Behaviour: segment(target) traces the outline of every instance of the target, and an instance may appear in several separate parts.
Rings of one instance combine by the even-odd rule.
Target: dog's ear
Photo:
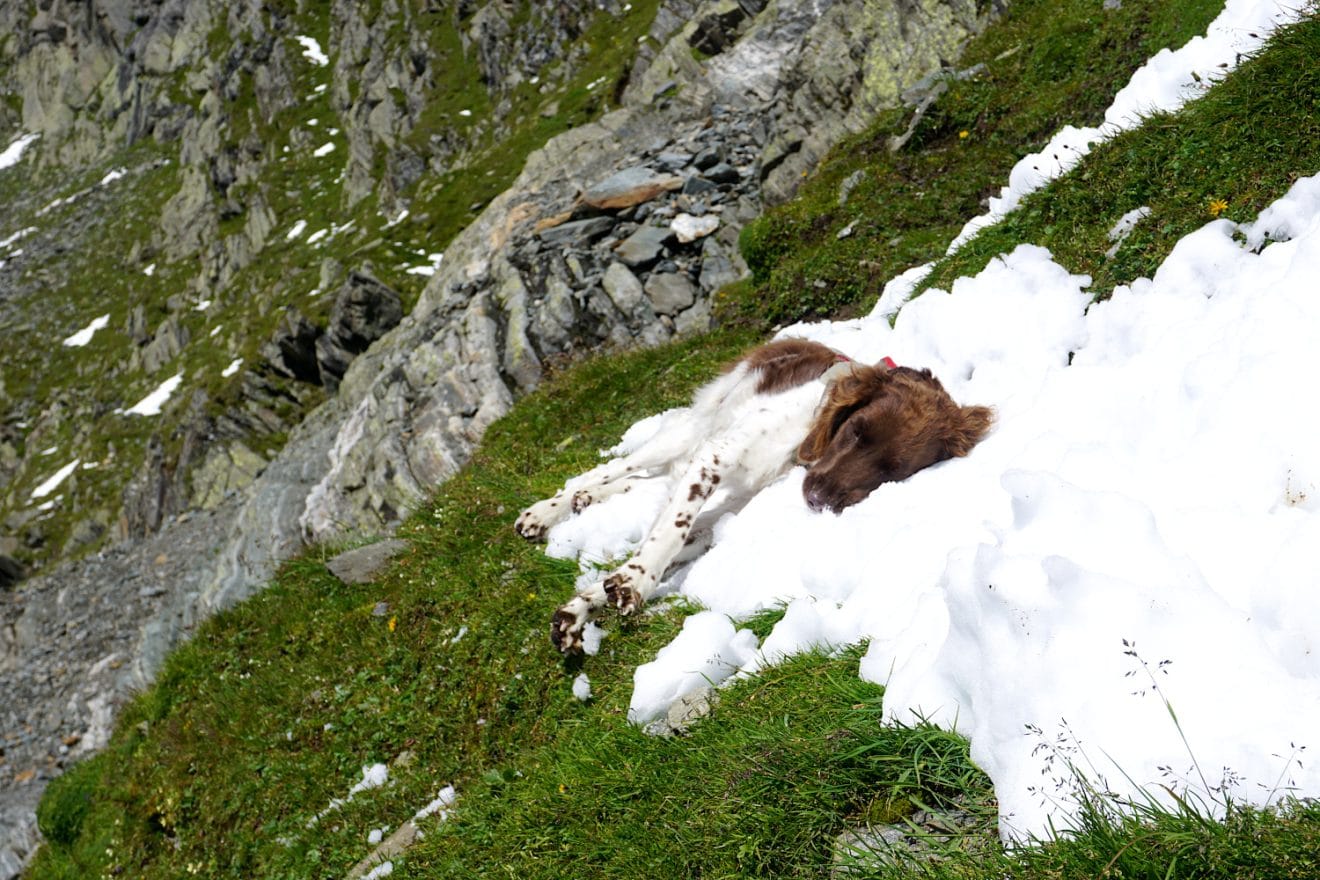
[[[984,406],[963,406],[959,408],[950,433],[945,439],[945,452],[948,457],[959,457],[966,456],[988,431],[994,420],[993,410]]]
[[[888,377],[873,367],[860,364],[848,363],[831,369],[831,373],[837,372],[837,376],[829,383],[827,392],[816,412],[810,429],[800,445],[796,454],[800,463],[809,464],[820,459],[842,425],[851,413],[873,398]]]

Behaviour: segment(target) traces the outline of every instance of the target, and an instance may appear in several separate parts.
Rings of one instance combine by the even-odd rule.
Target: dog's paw
[[[519,535],[528,540],[540,542],[545,540],[550,527],[554,525],[566,517],[568,512],[564,498],[557,496],[536,503],[522,512],[515,522],[515,529]]]
[[[594,497],[586,490],[578,490],[573,495],[571,501],[571,509],[573,513],[580,513],[595,501]]]
[[[631,573],[619,571],[608,576],[603,584],[608,602],[618,609],[619,613],[623,615],[629,615],[637,612],[643,607],[644,601],[641,593],[634,585]]]
[[[583,653],[585,625],[590,621],[590,605],[579,596],[557,609],[552,619],[550,635],[552,643],[564,655],[574,655]]]

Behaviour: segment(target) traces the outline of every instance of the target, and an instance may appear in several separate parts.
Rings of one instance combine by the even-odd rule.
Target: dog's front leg
[[[625,614],[636,612],[655,591],[664,572],[682,549],[702,508],[721,482],[721,462],[729,460],[729,443],[711,443],[704,447],[676,483],[671,497],[637,552],[628,562],[605,578],[603,586],[608,601]]]
[[[583,650],[583,640],[585,627],[599,612],[606,602],[606,595],[602,585],[598,582],[579,593],[557,610],[552,618],[551,639],[556,648],[565,654],[578,654]]]

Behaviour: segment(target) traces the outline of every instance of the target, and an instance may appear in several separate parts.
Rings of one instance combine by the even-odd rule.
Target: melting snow
[[[352,787],[344,798],[333,798],[326,809],[317,814],[307,822],[307,827],[313,826],[328,814],[341,808],[361,792],[380,787],[388,781],[388,767],[382,763],[377,763],[372,765],[363,765],[362,770],[362,779]]]
[[[428,256],[429,264],[411,267],[406,270],[406,274],[418,275],[430,277],[438,270],[443,258],[443,253],[432,253]]]
[[[572,684],[572,692],[575,698],[584,702],[590,700],[592,696],[591,683],[586,673],[580,673],[574,680]]]
[[[291,241],[299,236],[305,231],[307,224],[305,220],[300,219],[292,226],[286,236],[286,240]]]
[[[103,186],[123,178],[127,174],[127,170],[121,167],[110,171],[99,181],[98,185]]]
[[[46,497],[58,487],[79,465],[81,459],[74,459],[73,461],[61,468],[49,478],[33,489],[30,498],[34,500]]]
[[[94,319],[84,328],[62,340],[62,345],[68,347],[82,347],[88,344],[97,331],[107,326],[109,321],[109,314],[105,314]]]
[[[25,134],[12,141],[7,148],[0,153],[0,170],[13,166],[19,161],[26,148],[40,136],[36,134]]]
[[[182,373],[179,373],[163,382],[153,391],[132,407],[125,411],[128,414],[147,416],[154,416],[159,414],[163,406],[182,381]]]
[[[303,47],[303,55],[314,64],[318,66],[327,66],[329,59],[322,50],[318,41],[310,36],[300,35],[295,37],[296,41]]]
[[[315,150],[313,154],[316,157],[323,157],[334,151],[335,147],[334,142],[328,142]]]
[[[243,362],[242,357],[236,358],[221,372],[221,378],[227,378],[235,374],[238,370]]]
[[[436,798],[416,812],[413,817],[414,821],[424,818],[438,812],[442,821],[447,817],[448,809],[455,803],[457,796],[454,786],[450,785],[439,791]]]

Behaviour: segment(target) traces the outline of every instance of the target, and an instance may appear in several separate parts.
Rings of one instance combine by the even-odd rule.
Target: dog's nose
[[[825,508],[826,504],[823,492],[817,487],[812,487],[804,491],[805,500],[809,508],[815,512],[819,512]]]

